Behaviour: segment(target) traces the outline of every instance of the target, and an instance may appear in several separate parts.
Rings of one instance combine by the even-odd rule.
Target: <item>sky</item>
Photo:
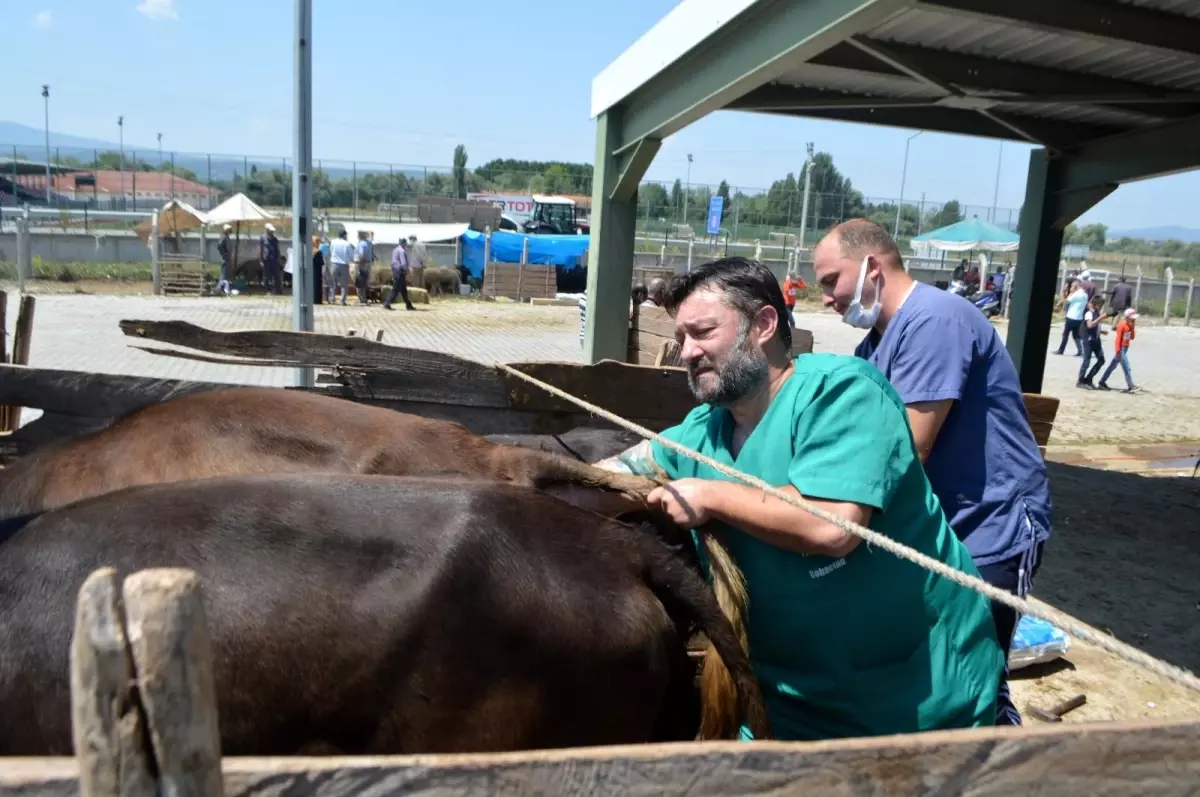
[[[475,0],[314,0],[313,99],[314,159],[447,166],[456,143],[466,145],[472,167],[497,157],[590,162],[594,156],[594,120],[589,118],[591,79],[675,5],[678,0],[573,0],[566,4],[509,4]],[[118,115],[124,116],[126,146],[153,147],[161,131],[165,151],[291,156],[293,0],[0,0],[7,63],[21,65],[0,83],[0,120],[43,127],[42,83],[51,84],[50,127],[55,132],[116,141]],[[720,111],[668,138],[646,176],[651,180],[688,179],[687,154],[693,154],[690,182],[761,188],[802,166],[806,141],[832,154],[835,164],[867,197],[888,198],[905,197],[1016,209],[1023,200],[1029,145],[925,132],[910,142],[907,170],[903,167],[906,140],[915,131]],[[1102,222],[1119,229],[1166,225],[1200,227],[1191,199],[1200,189],[1200,171],[1127,185],[1081,218],[1080,223]]]

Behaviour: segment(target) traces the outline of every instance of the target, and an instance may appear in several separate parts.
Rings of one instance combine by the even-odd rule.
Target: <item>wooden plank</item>
[[[1048,443],[1052,432],[1053,424],[1035,421],[1029,423],[1039,447],[1045,447]]]
[[[633,311],[631,319],[631,330],[646,331],[664,337],[675,338],[675,321],[663,308],[636,306]]]
[[[73,743],[79,766],[79,787],[82,797],[153,797],[155,793],[153,754],[143,743],[147,730],[135,691],[134,663],[125,631],[114,568],[103,568],[91,573],[79,591],[70,656]]]
[[[793,356],[809,353],[813,352],[814,340],[813,334],[810,330],[798,328],[792,328],[792,352]]]
[[[22,365],[27,365],[29,361],[36,304],[36,296],[26,295],[21,298],[14,336],[13,349],[11,360],[13,364]]]
[[[149,405],[191,393],[232,388],[238,385],[58,370],[0,364],[0,403],[16,403],[50,412],[94,418],[110,418],[120,416]]]
[[[511,363],[511,367],[626,418],[653,417],[674,424],[680,422],[696,405],[687,383],[686,372],[681,369],[646,367],[604,360],[592,366],[578,366],[559,363]],[[512,406],[527,409],[577,411],[577,406],[546,394],[538,388],[508,374],[502,374]]]
[[[165,568],[139,571],[124,579],[123,593],[128,642],[133,659],[138,698],[152,746],[159,793],[176,797],[222,797],[221,759],[211,645],[199,577],[190,570]]]
[[[341,758],[225,758],[222,763],[225,792],[231,795],[285,794],[291,797],[349,797],[363,794],[426,797],[485,794],[506,797],[609,794],[642,797],[687,793],[696,797],[763,797],[788,794],[828,797],[940,797],[954,794],[969,797],[1102,797],[1182,797],[1195,794],[1200,777],[1200,721],[1140,722],[995,728],[806,743],[767,742],[749,743],[723,742],[604,747],[503,754]],[[77,768],[70,758],[8,759],[0,770],[0,797],[77,797]]]
[[[1061,402],[1058,398],[1042,394],[1033,394],[1025,393],[1023,395],[1026,411],[1030,421],[1053,424]]]

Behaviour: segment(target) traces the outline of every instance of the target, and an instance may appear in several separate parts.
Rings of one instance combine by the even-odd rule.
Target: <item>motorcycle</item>
[[[989,289],[978,292],[967,299],[988,318],[994,317],[1000,314],[1001,308],[1000,296],[994,290]]]

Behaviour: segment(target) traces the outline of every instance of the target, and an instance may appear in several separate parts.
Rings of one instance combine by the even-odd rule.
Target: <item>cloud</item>
[[[49,10],[44,10],[39,12],[33,17],[32,24],[35,28],[49,28],[53,23],[53,13]]]
[[[151,19],[157,21],[178,20],[179,16],[174,6],[174,0],[144,0],[141,4],[137,6],[137,11]]]

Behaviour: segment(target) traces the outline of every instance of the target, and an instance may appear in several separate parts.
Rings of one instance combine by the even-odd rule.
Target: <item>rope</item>
[[[703,464],[731,478],[761,490],[767,494],[834,525],[845,533],[854,535],[870,545],[876,546],[1019,612],[1038,618],[1064,629],[1076,637],[1183,687],[1200,693],[1200,678],[1190,671],[1156,658],[1090,626],[1062,611],[1040,601],[1034,603],[993,586],[977,577],[960,571],[873,530],[828,512],[800,497],[790,495],[756,477],[746,474],[666,438],[648,429],[502,363],[495,363],[496,367],[539,387],[594,414]]]

